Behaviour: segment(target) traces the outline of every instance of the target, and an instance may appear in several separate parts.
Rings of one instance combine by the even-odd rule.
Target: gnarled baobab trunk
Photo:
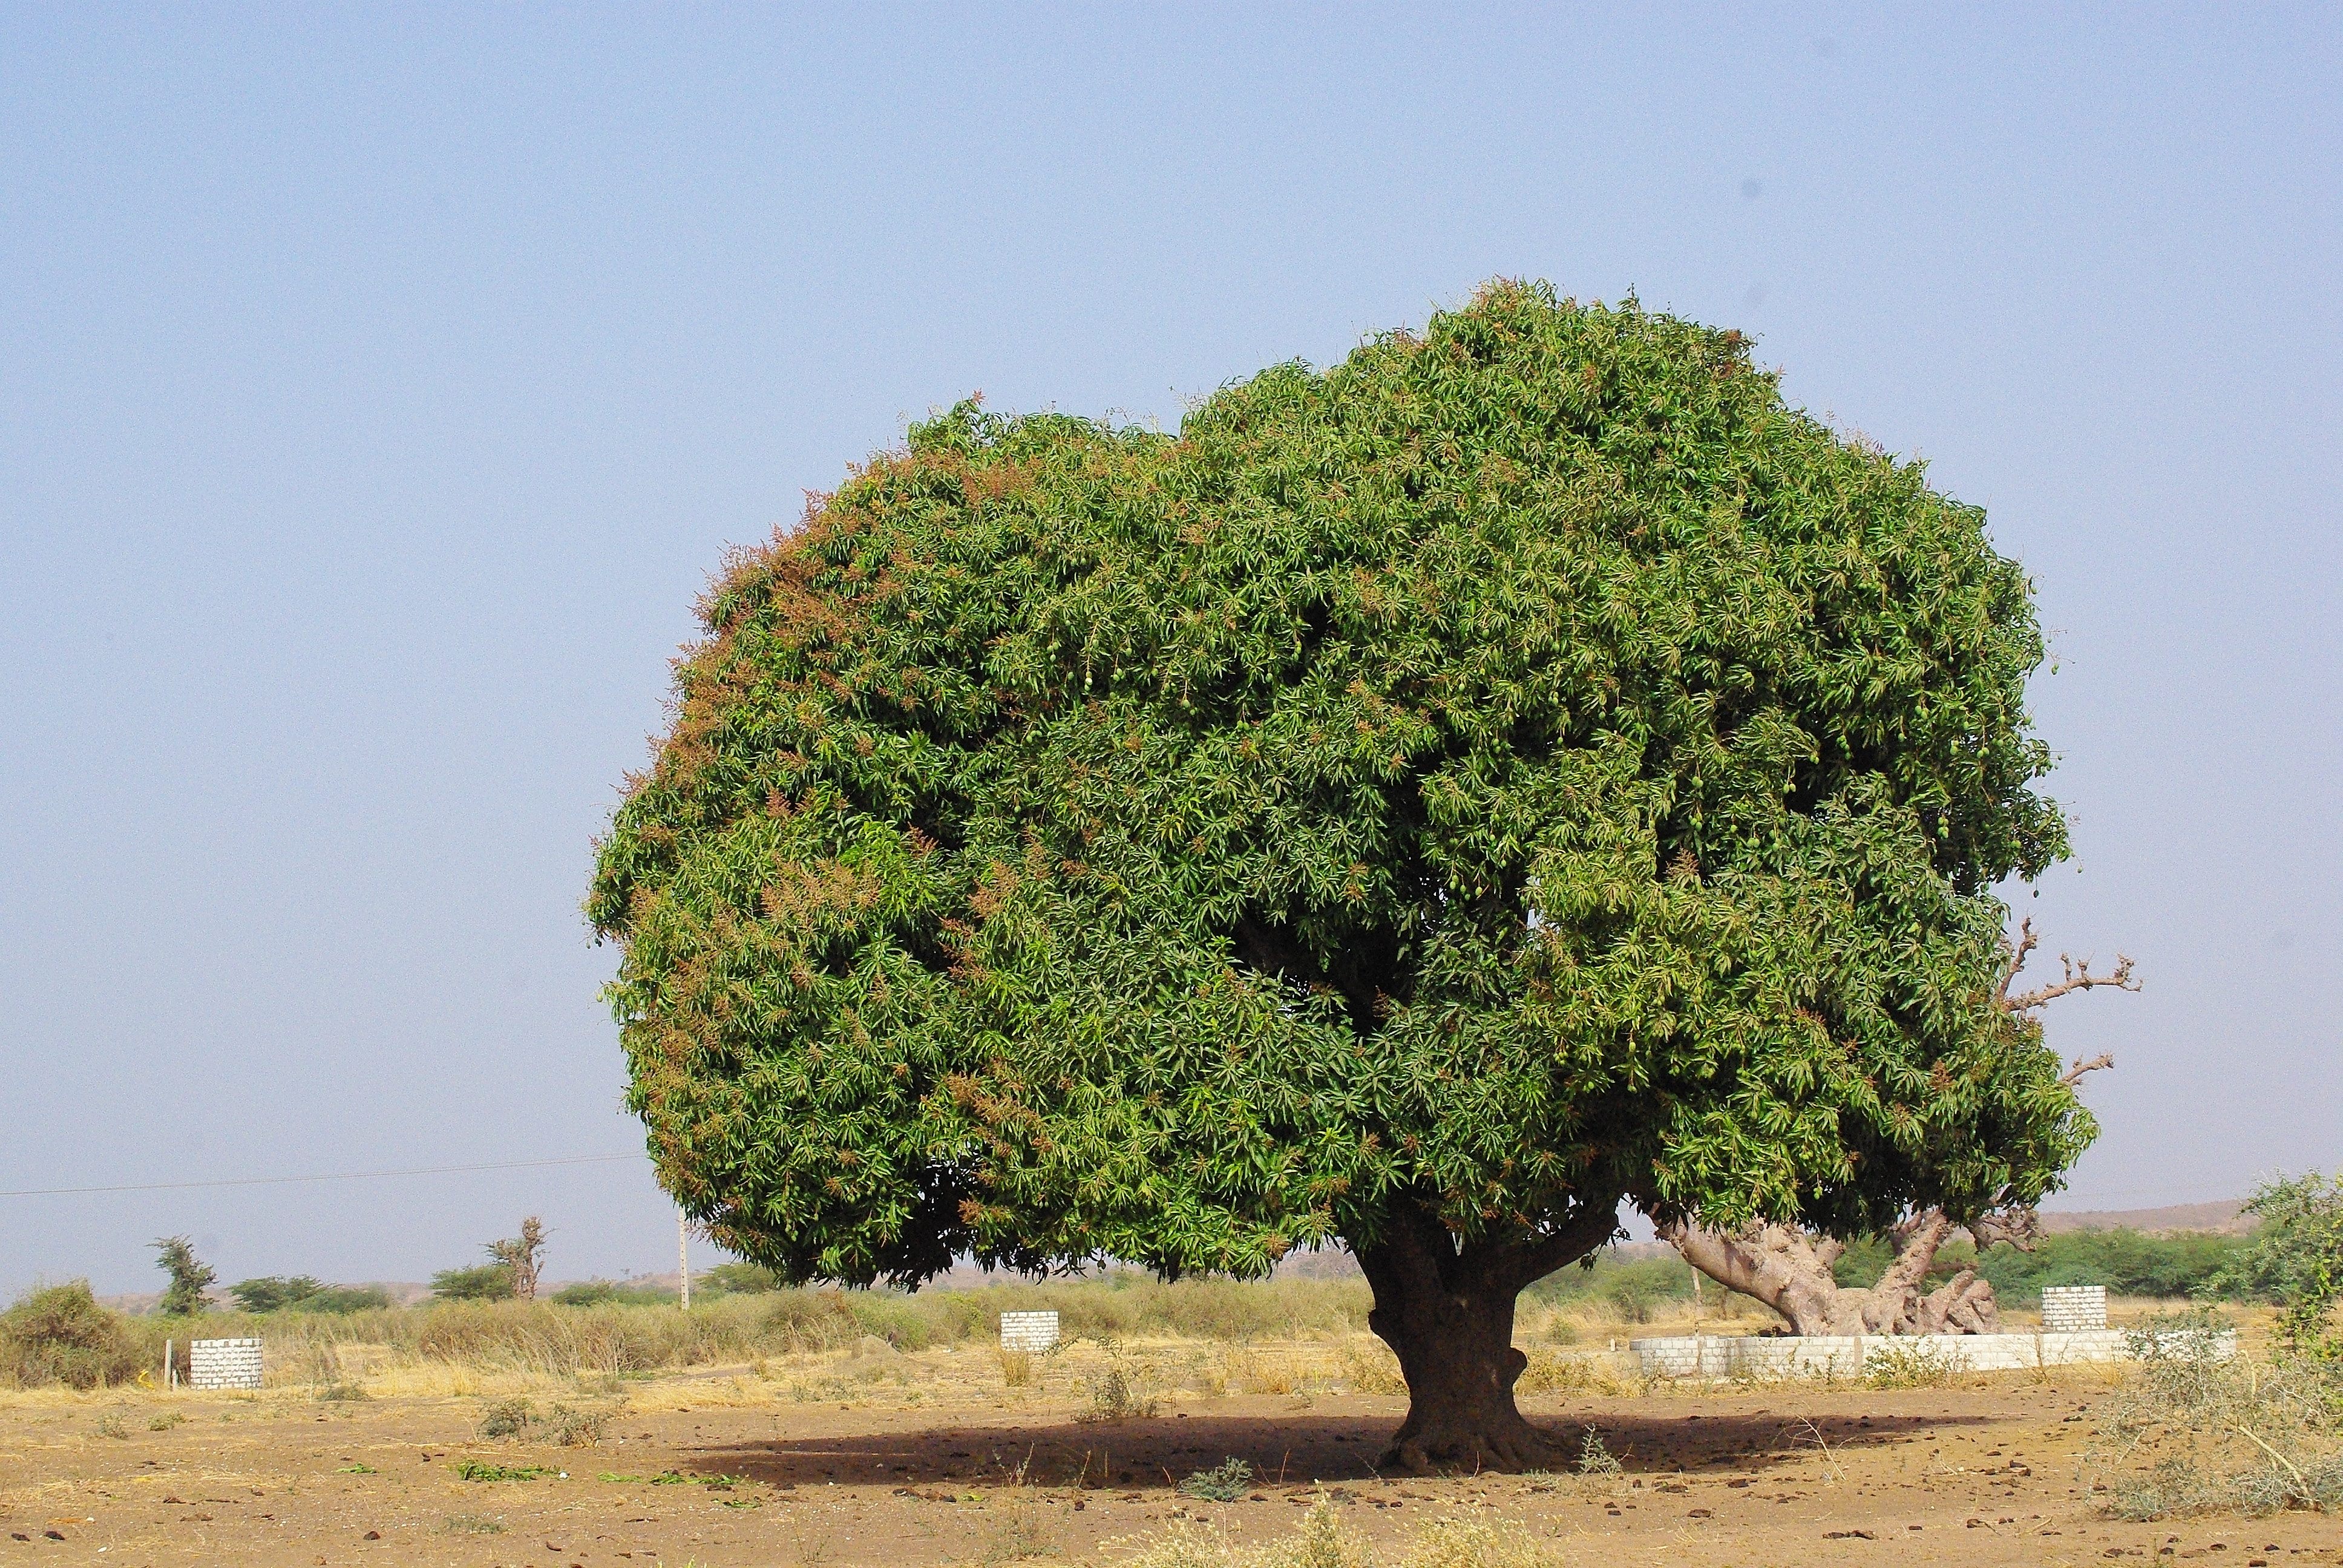
[[[1560,1457],[1558,1443],[1522,1417],[1513,1390],[1527,1359],[1511,1342],[1520,1290],[1557,1268],[1584,1257],[1612,1237],[1615,1224],[1614,1207],[1590,1205],[1543,1237],[1523,1241],[1458,1243],[1444,1225],[1420,1209],[1403,1204],[1375,1244],[1353,1248],[1375,1298],[1368,1326],[1396,1353],[1408,1388],[1411,1408],[1381,1462],[1420,1473],[1447,1468],[1514,1471],[1548,1466]]]
[[[1725,1286],[1770,1305],[1802,1336],[1996,1332],[1997,1310],[1991,1285],[1966,1269],[1931,1293],[1920,1291],[1940,1247],[1955,1229],[1941,1209],[1917,1214],[1892,1232],[1898,1245],[1896,1259],[1875,1284],[1865,1290],[1838,1285],[1832,1267],[1845,1252],[1844,1243],[1779,1224],[1755,1224],[1729,1232],[1674,1221],[1658,1230],[1693,1266]]]

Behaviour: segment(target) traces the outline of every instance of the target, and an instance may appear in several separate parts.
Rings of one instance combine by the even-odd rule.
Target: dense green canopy
[[[1470,1242],[1523,1241],[1619,1198],[1725,1224],[1759,1213],[1854,1230],[1928,1201],[1959,1213],[2042,1194],[2093,1132],[2034,1024],[1994,1006],[2005,911],[1991,889],[2064,853],[2023,691],[2043,652],[2023,572],[1988,545],[1982,513],[1927,488],[1921,471],[1789,409],[1737,333],[1500,284],[1423,330],[1380,337],[1324,374],[1284,364],[1211,397],[1171,436],[1053,415],[1003,418],[963,403],[854,473],[797,528],[736,559],[701,608],[709,636],[679,665],[674,724],[601,845],[589,916],[625,952],[611,994],[660,1176],[723,1243],[792,1278],[917,1281],[962,1252],[1026,1269],[1109,1254],[1172,1271],[1261,1271],[1288,1247],[1335,1238],[1372,1245],[1404,1203]]]

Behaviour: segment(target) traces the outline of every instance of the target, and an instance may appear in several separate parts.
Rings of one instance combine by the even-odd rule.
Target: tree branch
[[[2034,932],[2029,917],[2021,920],[2018,940],[2007,946],[2008,957],[1996,991],[1996,1004],[2005,1010],[2016,1010],[2009,1001],[2009,990],[2026,963],[2027,957],[2038,944],[2038,939]]]
[[[1607,1208],[1598,1204],[1575,1206],[1573,1213],[1544,1236],[1523,1244],[1518,1253],[1506,1261],[1505,1270],[1517,1291],[1593,1251],[1617,1233],[1616,1202]]]
[[[2006,987],[2016,972],[2014,965],[2005,978],[2000,1003],[2004,1010],[2014,1014],[2026,1012],[2063,995],[2098,987],[2112,986],[2121,990],[2137,991],[2142,988],[2133,975],[2133,960],[2120,953],[2112,974],[2093,975],[2087,960],[2078,962],[2066,955],[2061,955],[2066,975],[2062,980],[2012,997],[2006,994]]]
[[[2059,1080],[2060,1085],[2071,1087],[2090,1071],[2111,1068],[2116,1063],[2112,1053],[2102,1053],[2091,1059],[2077,1060]]]
[[[1980,1215],[1966,1226],[1979,1250],[2006,1242],[2021,1251],[2031,1251],[2042,1233],[2037,1211],[2031,1205],[2018,1205]]]

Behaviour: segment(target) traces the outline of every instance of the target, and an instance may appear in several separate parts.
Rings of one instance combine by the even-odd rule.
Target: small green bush
[[[478,1437],[493,1441],[518,1436],[525,1432],[534,1419],[531,1402],[523,1397],[493,1402],[487,1406],[476,1429]]]
[[[1898,1342],[1892,1341],[1875,1345],[1865,1357],[1862,1376],[1866,1386],[1875,1389],[1929,1388],[1948,1386],[1960,1370],[1956,1358],[1923,1342]]]
[[[654,1286],[625,1284],[601,1279],[568,1283],[551,1295],[550,1300],[566,1306],[624,1305],[633,1306],[675,1306],[677,1299],[675,1292]]]
[[[525,1482],[557,1476],[559,1473],[551,1466],[529,1465],[510,1467],[479,1461],[464,1461],[455,1467],[456,1475],[468,1482]]]
[[[749,1262],[736,1261],[715,1266],[694,1279],[695,1290],[703,1290],[711,1298],[730,1294],[762,1294],[781,1288],[779,1281],[770,1271]]]
[[[1194,1472],[1177,1488],[1182,1494],[1202,1500],[1227,1503],[1237,1501],[1245,1494],[1252,1481],[1252,1468],[1245,1460],[1232,1456],[1212,1470]]]
[[[2312,1171],[2299,1178],[2273,1180],[2261,1185],[2246,1209],[2261,1221],[2253,1235],[2210,1283],[2213,1289],[2230,1295],[2270,1302],[2280,1307],[2279,1331],[2293,1352],[2343,1362],[2343,1323],[2337,1321],[2338,1305],[2343,1305],[2343,1174],[2327,1178]]]
[[[438,1271],[432,1275],[431,1289],[435,1298],[444,1301],[480,1301],[513,1299],[514,1279],[511,1265],[500,1262]]]
[[[359,1286],[328,1286],[295,1304],[295,1311],[340,1315],[389,1308],[394,1303],[387,1290],[378,1285]]]
[[[0,1378],[22,1388],[60,1384],[84,1390],[126,1382],[135,1376],[143,1362],[137,1344],[119,1316],[97,1304],[85,1281],[29,1291],[0,1316]]]

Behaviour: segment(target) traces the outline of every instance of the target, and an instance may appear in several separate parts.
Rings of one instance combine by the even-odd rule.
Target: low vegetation
[[[1291,1533],[1259,1544],[1239,1544],[1209,1521],[1176,1520],[1168,1530],[1137,1543],[1128,1568],[1377,1568],[1378,1559],[1370,1543],[1345,1523],[1332,1500],[1322,1496]],[[1436,1518],[1420,1530],[1391,1563],[1391,1568],[1534,1568],[1563,1559],[1553,1545],[1539,1541],[1521,1523],[1474,1516]]]
[[[138,1339],[121,1317],[96,1303],[85,1281],[31,1290],[0,1316],[0,1384],[19,1387],[59,1385],[84,1390],[122,1382],[135,1376],[142,1362]]]
[[[2333,1364],[2343,1359],[2343,1172],[2329,1177],[2315,1173],[2266,1182],[2247,1206],[2260,1222],[2253,1235],[2207,1283],[2211,1292],[2275,1303],[2281,1308],[2279,1329],[2289,1353]]]
[[[343,1313],[392,1306],[390,1292],[379,1285],[356,1286],[328,1285],[308,1275],[288,1276],[266,1276],[245,1280],[228,1287],[228,1294],[243,1312],[257,1314],[278,1311],[294,1311]]]
[[[2099,1424],[2092,1456],[2093,1487],[2114,1516],[2139,1522],[2227,1512],[2265,1514],[2288,1508],[2343,1510],[2343,1362],[2297,1353],[2281,1345],[2270,1357],[2228,1353],[2233,1339],[2221,1318],[2202,1310],[2145,1323],[2129,1335],[2137,1372],[2094,1412]]]
[[[126,1316],[106,1310],[79,1283],[33,1291],[0,1318],[0,1385],[92,1387],[122,1382],[160,1366],[165,1338],[260,1336],[273,1365],[312,1368],[319,1389],[348,1389],[357,1366],[438,1364],[486,1372],[610,1378],[880,1343],[897,1352],[991,1342],[1002,1311],[1057,1310],[1064,1336],[1112,1347],[1143,1340],[1188,1339],[1235,1345],[1302,1340],[1335,1341],[1348,1382],[1367,1392],[1401,1392],[1390,1357],[1363,1337],[1372,1297],[1363,1279],[1285,1276],[1261,1282],[1196,1277],[1168,1284],[1132,1270],[1088,1278],[916,1292],[780,1288],[764,1269],[729,1263],[695,1278],[693,1311],[679,1312],[672,1291],[599,1281],[573,1283],[538,1301],[516,1300],[504,1264],[442,1272],[432,1301],[394,1307],[379,1287],[331,1286],[304,1275],[260,1277],[229,1287],[238,1307],[197,1317]],[[1694,1275],[1680,1259],[1611,1251],[1549,1276],[1523,1294],[1516,1332],[1533,1352],[1523,1392],[1575,1387],[1584,1370],[1556,1347],[1604,1346],[1658,1320],[1683,1320],[1691,1304]],[[2311,1267],[2288,1253],[2246,1266],[2246,1243],[2231,1239],[2107,1231],[2049,1238],[2026,1262],[2038,1284],[2004,1288],[2007,1298],[2038,1297],[2040,1284],[2079,1279],[2109,1283],[2113,1294],[2184,1295],[2191,1286],[2260,1300]],[[1149,1404],[1140,1372],[1111,1358],[1090,1391],[1097,1420],[1116,1421]],[[1761,1304],[1704,1286],[1703,1318],[1761,1329],[1775,1321]],[[1029,1387],[1036,1369],[1025,1356],[1002,1360],[1004,1382]],[[1995,1248],[1981,1266],[2000,1267]]]
[[[2160,1300],[2185,1300],[2215,1286],[2244,1244],[2243,1238],[2210,1233],[2151,1234],[2125,1229],[2066,1232],[2044,1236],[2028,1250],[2003,1243],[1979,1251],[1965,1240],[1946,1243],[1940,1251],[1928,1277],[1935,1282],[1971,1268],[1990,1285],[2004,1307],[2037,1307],[2045,1287],[2103,1283],[2110,1295]],[[1885,1240],[1867,1238],[1851,1243],[1832,1271],[1842,1284],[1861,1285],[1877,1279],[1893,1254]]]

